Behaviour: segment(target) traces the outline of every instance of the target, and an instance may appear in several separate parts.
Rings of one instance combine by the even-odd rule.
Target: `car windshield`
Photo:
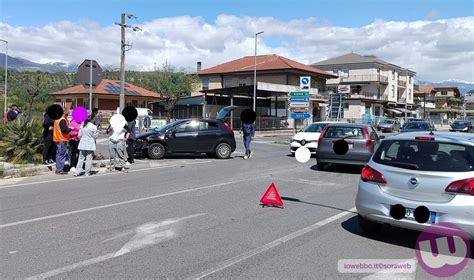
[[[400,140],[387,140],[382,142],[379,148],[373,156],[373,161],[377,163],[387,165],[408,169],[423,171],[458,172],[474,171],[474,147],[457,144],[428,141]]]
[[[363,132],[362,128],[358,127],[343,127],[336,126],[332,127],[329,127],[326,132],[324,136],[324,138],[348,138],[363,139],[365,138]]]
[[[386,124],[393,124],[394,122],[394,120],[385,120],[381,123]]]
[[[312,124],[301,130],[304,132],[322,132],[322,130],[328,125],[326,124]]]
[[[426,131],[429,127],[428,123],[422,122],[411,122],[406,124],[405,129],[426,129]]]

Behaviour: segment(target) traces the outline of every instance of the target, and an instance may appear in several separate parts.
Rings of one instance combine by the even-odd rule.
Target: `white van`
[[[146,108],[136,108],[138,115],[138,117],[143,116],[147,116],[151,117],[153,114],[153,113],[150,109]],[[120,109],[121,108],[117,107],[116,112],[118,114],[120,113]]]

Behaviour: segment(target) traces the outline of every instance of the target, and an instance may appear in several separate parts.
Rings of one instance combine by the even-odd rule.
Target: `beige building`
[[[436,122],[442,123],[446,123],[451,120],[461,117],[463,115],[463,111],[460,92],[457,87],[447,87],[425,86],[420,86],[415,92],[416,103],[419,107],[420,115],[432,119]]]
[[[256,57],[256,69],[257,73],[256,86],[257,103],[256,110],[257,116],[292,121],[288,119],[288,92],[300,90],[300,76],[311,76],[311,100],[308,113],[312,114],[314,120],[320,119],[324,116],[327,98],[323,94],[326,90],[326,80],[337,76],[281,56],[275,54],[271,55],[261,55]],[[254,70],[255,65],[254,56],[247,56],[202,70],[199,61],[197,72],[201,81],[193,95],[203,95],[205,102],[202,113],[207,117],[215,115],[220,108],[230,105],[237,105],[238,109],[234,112],[234,116],[239,116],[241,111],[247,108],[252,108],[253,104]]]
[[[416,114],[413,100],[415,71],[413,71],[379,59],[374,56],[365,56],[353,53],[343,55],[312,64],[312,66],[338,76],[337,78],[327,80],[327,89],[337,93],[338,86],[348,86],[350,90],[345,99],[343,117],[348,118],[359,119],[366,115],[375,116],[383,116],[400,117],[404,116],[406,110],[409,117]]]

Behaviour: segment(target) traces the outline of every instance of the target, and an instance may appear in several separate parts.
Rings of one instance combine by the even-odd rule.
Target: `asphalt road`
[[[0,187],[0,279],[23,278],[83,279],[116,278],[124,279],[163,278],[181,278],[290,279],[296,278],[327,279],[341,278],[348,279],[386,279],[390,276],[405,279],[432,279],[419,266],[415,273],[402,275],[339,273],[337,266],[340,259],[415,259],[416,232],[388,227],[378,236],[364,236],[357,224],[354,202],[361,169],[357,167],[331,166],[324,172],[316,170],[314,157],[309,163],[299,163],[289,155],[287,145],[274,144],[288,139],[284,137],[261,137],[253,145],[255,159],[242,160],[243,148],[239,138],[237,151],[230,160],[220,160],[198,156],[178,156],[159,161],[139,160],[128,173],[106,173],[101,170],[96,176],[82,177],[44,175],[31,178],[3,180]],[[284,200],[285,208],[261,208],[259,199],[271,182],[275,183]],[[471,255],[470,264],[454,278],[471,279],[474,271]]]

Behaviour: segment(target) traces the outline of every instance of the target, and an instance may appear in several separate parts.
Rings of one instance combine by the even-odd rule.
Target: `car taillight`
[[[325,132],[326,134],[327,127],[324,127],[321,133],[317,142],[319,143],[322,141],[322,137],[323,139]]]
[[[363,133],[365,137],[366,141],[366,145],[369,149],[373,147],[373,142],[370,138],[370,136],[366,127],[365,129],[364,127],[363,132]]]
[[[474,196],[474,178],[469,178],[467,179],[466,179],[455,181],[451,183],[446,187],[445,191],[451,193],[457,193],[466,194]]]
[[[226,130],[230,133],[233,133],[233,129],[225,122],[224,121],[224,126]]]
[[[435,139],[434,137],[424,136],[418,136],[420,137],[415,137],[415,140],[428,141],[434,141]]]
[[[382,173],[381,173],[368,165],[366,165],[363,169],[361,175],[361,177],[362,181],[367,182],[373,182],[382,184],[386,184],[387,182],[385,178]]]

